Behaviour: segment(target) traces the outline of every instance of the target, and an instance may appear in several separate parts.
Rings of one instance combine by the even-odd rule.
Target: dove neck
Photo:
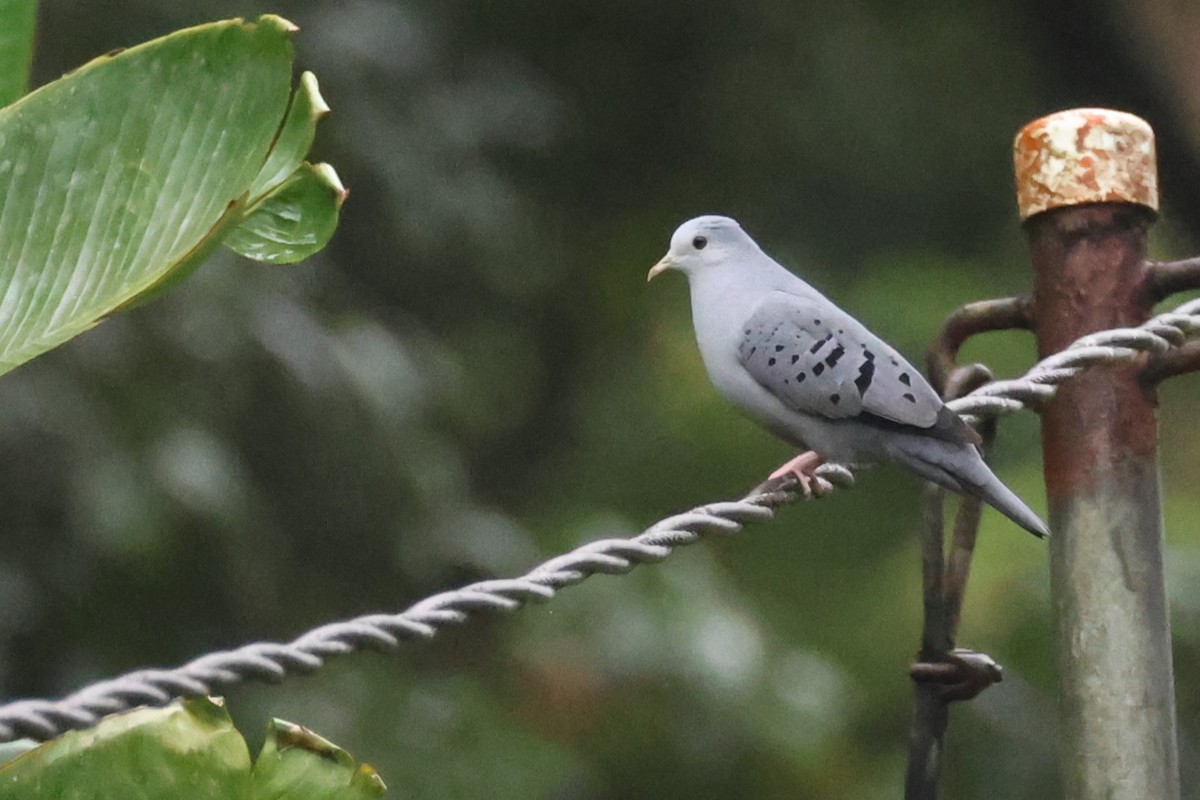
[[[736,346],[745,323],[752,315],[755,309],[770,293],[777,291],[820,298],[816,291],[780,265],[764,256],[725,264],[720,268],[696,271],[689,276],[693,322],[699,348],[706,366],[715,383],[721,384],[719,376],[724,375],[723,367],[737,360]]]
[[[743,313],[750,310],[742,306],[755,303],[768,291],[782,291],[795,295],[804,295],[823,299],[819,292],[765,254],[760,253],[758,257],[724,265],[720,268],[695,270],[689,277],[689,285],[694,308],[731,308]]]

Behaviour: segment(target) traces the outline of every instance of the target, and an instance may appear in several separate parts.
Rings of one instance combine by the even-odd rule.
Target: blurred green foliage
[[[957,304],[1023,290],[1031,282],[1011,191],[1010,139],[1022,123],[1062,106],[1115,104],[1171,131],[1170,104],[1112,51],[1097,71],[1098,43],[1112,35],[1100,10],[1063,19],[1066,3],[832,2],[434,2],[264,3],[44,2],[34,76],[44,82],[92,55],[207,19],[277,10],[300,25],[299,64],[318,73],[334,114],[323,124],[314,155],[335,163],[354,196],[328,249],[287,273],[260,270],[225,255],[159,304],[117,319],[0,381],[0,520],[7,535],[0,571],[0,683],[5,696],[54,695],[138,665],[166,665],[255,638],[284,639],[326,619],[391,608],[480,576],[506,576],[582,540],[632,533],[674,509],[742,493],[789,452],[721,403],[707,383],[694,348],[682,282],[643,283],[678,221],[709,210],[732,214],[769,250],[915,358]],[[728,540],[712,540],[625,578],[598,578],[514,617],[479,619],[393,658],[358,655],[307,679],[234,690],[230,704],[250,721],[275,712],[321,731],[377,767],[399,796],[450,798],[897,797],[911,702],[906,670],[919,634],[918,484],[883,467],[863,475],[859,487]],[[961,639],[1004,664],[1005,682],[952,713],[944,782],[948,797],[1026,798],[1056,795],[1055,696],[1045,549],[992,512],[985,513]],[[1192,375],[1162,392],[1163,467],[1186,791],[1197,797],[1195,725],[1200,705],[1200,544],[1195,486],[1200,440],[1187,423],[1200,382]],[[1024,416],[1003,421],[994,464],[1014,489],[1044,511],[1036,419]],[[1157,235],[1164,254],[1186,252],[1191,228],[1173,213],[1200,192],[1179,179],[1187,153],[1162,141],[1167,209]],[[1032,342],[1016,333],[988,336],[963,353],[1010,376],[1032,362]]]
[[[37,12],[37,0],[0,0],[0,108],[26,93],[32,58],[33,34],[35,28]]]

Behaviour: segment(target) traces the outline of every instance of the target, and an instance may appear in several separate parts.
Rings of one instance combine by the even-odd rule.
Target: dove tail
[[[1039,538],[1045,538],[1050,534],[1046,523],[1036,514],[1012,491],[1004,484],[988,468],[988,481],[971,493],[976,495],[1022,527]]]
[[[1032,510],[993,473],[973,446],[957,446],[926,438],[908,440],[891,453],[900,462],[924,478],[958,493],[977,497],[992,506],[1021,527],[1040,538],[1045,538],[1049,533],[1048,527]]]

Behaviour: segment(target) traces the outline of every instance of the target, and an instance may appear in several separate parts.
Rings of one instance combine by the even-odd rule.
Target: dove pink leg
[[[813,495],[813,485],[816,479],[814,470],[825,462],[816,451],[806,451],[787,462],[777,469],[769,476],[769,480],[791,475],[797,479],[803,491],[805,498]]]

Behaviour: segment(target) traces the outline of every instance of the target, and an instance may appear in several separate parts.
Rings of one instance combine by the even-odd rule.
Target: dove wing
[[[741,363],[754,379],[791,409],[833,419],[871,417],[925,429],[937,437],[974,442],[978,437],[950,411],[920,373],[891,347],[831,302],[775,291],[758,304],[743,327],[738,352]]]

